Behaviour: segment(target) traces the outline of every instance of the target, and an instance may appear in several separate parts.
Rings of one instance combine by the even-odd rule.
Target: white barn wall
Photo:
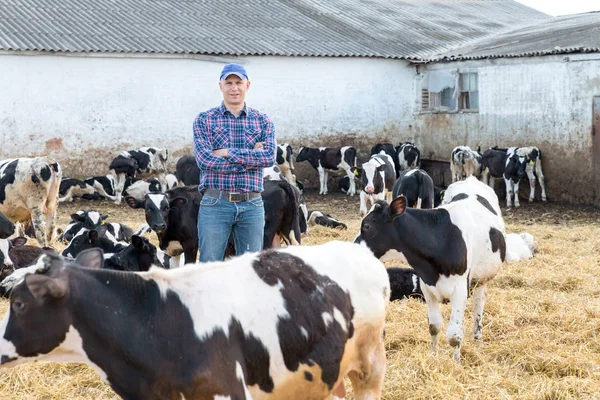
[[[201,56],[189,58],[113,55],[50,55],[42,54],[16,55],[6,52],[0,55],[0,75],[4,79],[0,101],[0,158],[46,154],[55,156],[66,168],[65,176],[81,176],[106,173],[110,159],[121,150],[147,146],[167,147],[176,154],[189,153],[192,143],[192,122],[198,112],[220,104],[221,98],[217,82],[222,65],[236,60]],[[360,137],[370,141],[383,136],[399,141],[399,131],[407,131],[411,122],[414,99],[413,83],[415,71],[406,61],[362,58],[261,57],[246,57],[237,59],[247,67],[252,86],[247,96],[248,104],[269,114],[274,121],[279,141],[316,143],[326,141],[342,141]]]
[[[479,75],[480,108],[478,113],[436,114],[415,113],[415,139],[423,148],[424,157],[440,160],[449,160],[451,149],[457,145],[481,146],[482,151],[491,146],[497,145],[502,147],[532,145],[540,147],[543,157],[543,165],[547,182],[548,197],[553,200],[587,203],[599,202],[592,183],[595,177],[592,153],[592,97],[600,94],[600,55],[586,55],[554,56],[440,63],[428,65],[427,69],[453,69],[477,71]],[[528,196],[528,187],[519,191]]]

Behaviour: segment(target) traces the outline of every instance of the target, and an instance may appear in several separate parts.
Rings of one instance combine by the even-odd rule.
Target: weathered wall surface
[[[479,88],[480,108],[478,113],[438,114],[421,114],[416,109],[414,127],[415,140],[421,147],[424,158],[448,160],[452,149],[458,145],[481,146],[482,150],[495,145],[503,147],[533,145],[540,147],[543,157],[543,168],[546,179],[548,196],[550,200],[583,203],[600,202],[594,183],[594,168],[592,152],[592,97],[600,94],[600,57],[596,54],[545,57],[468,61],[428,65],[427,69],[454,69],[476,71],[479,75]]]
[[[235,60],[201,57],[195,59],[125,56],[110,56],[11,55],[0,53],[0,74],[4,81],[0,103],[0,158],[47,154],[56,157],[65,167],[65,176],[80,177],[107,173],[108,164],[119,151],[147,146],[167,147],[175,157],[190,152],[192,141],[192,123],[197,113],[219,104],[222,98],[218,86],[219,73],[225,63]],[[381,136],[397,142],[409,134],[414,98],[413,86],[415,71],[406,61],[359,58],[247,57],[236,60],[246,66],[252,85],[247,97],[248,104],[269,114],[275,123],[279,142],[289,141],[295,144],[315,145],[373,143]]]

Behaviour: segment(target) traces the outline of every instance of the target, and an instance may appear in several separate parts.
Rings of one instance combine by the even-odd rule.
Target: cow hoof
[[[546,196],[545,198],[544,196],[542,199],[543,202],[546,202],[547,200]]]

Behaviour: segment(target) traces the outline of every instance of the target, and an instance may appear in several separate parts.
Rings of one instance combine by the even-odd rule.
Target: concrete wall
[[[427,69],[455,69],[478,72],[480,107],[478,113],[421,113],[415,108],[414,134],[416,142],[421,146],[423,157],[439,160],[448,160],[452,149],[458,145],[481,146],[482,150],[495,145],[503,147],[533,145],[540,147],[543,155],[543,166],[546,179],[548,196],[550,200],[580,203],[599,203],[600,199],[596,193],[594,182],[595,177],[592,150],[592,98],[600,94],[600,54],[578,55],[488,60],[430,64]]]
[[[218,86],[218,76],[224,64],[233,61],[243,63],[247,68],[252,85],[247,97],[247,104],[269,114],[274,121],[279,142],[289,141],[295,145],[370,144],[381,138],[397,141],[404,139],[410,128],[414,98],[413,86],[415,71],[406,61],[360,58],[263,57],[221,58],[203,56],[189,57],[172,57],[121,55],[55,55],[28,53],[20,55],[5,52],[0,54],[0,76],[4,79],[0,100],[0,158],[47,154],[55,156],[65,167],[65,176],[83,176],[107,173],[107,165],[118,151],[146,146],[168,147],[176,156],[192,151],[192,123],[197,113],[218,105],[222,98]]]

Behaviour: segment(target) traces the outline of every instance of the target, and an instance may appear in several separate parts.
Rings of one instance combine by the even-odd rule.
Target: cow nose
[[[162,223],[158,224],[154,224],[152,227],[153,230],[157,232],[161,232],[165,230],[166,229],[166,225],[165,223]]]
[[[374,192],[374,188],[369,186],[366,187],[366,192],[370,194]]]

